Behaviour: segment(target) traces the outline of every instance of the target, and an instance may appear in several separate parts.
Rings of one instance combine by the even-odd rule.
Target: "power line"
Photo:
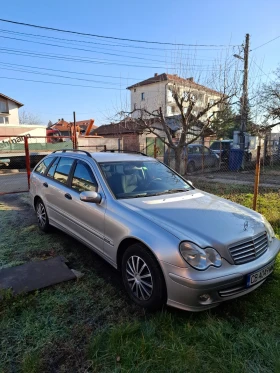
[[[180,52],[183,51],[188,51],[192,50],[196,51],[197,50],[196,46],[194,49],[188,48],[187,49],[181,48],[180,49],[176,48],[165,48],[147,47],[137,45],[137,46],[133,45],[110,43],[111,44],[91,41],[72,39],[59,38],[51,36],[42,35],[38,35],[30,33],[18,32],[9,30],[1,29],[0,30],[1,32],[19,35],[24,35],[29,37],[40,38],[44,38],[56,40],[70,43],[75,45],[75,43],[84,43],[88,44],[108,46],[112,47],[131,48],[137,49],[158,50],[163,52],[172,51]],[[211,48],[209,49],[201,49],[204,51],[208,51],[224,49],[222,48]],[[141,52],[130,52],[128,53],[143,54],[142,52]],[[96,48],[108,50],[107,48],[94,47]],[[153,55],[156,56],[162,57],[163,56],[157,55]],[[145,55],[149,55],[151,54],[147,54]]]
[[[119,85],[119,83],[107,82],[96,80],[86,79],[74,77],[65,76],[61,75],[45,73],[36,71],[30,71],[23,69],[19,69],[4,67],[1,69],[5,70],[21,72],[29,73],[33,74],[50,76],[55,77],[64,78],[68,79],[85,81],[90,82],[98,83],[115,85]]]
[[[114,53],[103,52],[95,51],[93,50],[67,46],[54,44],[37,41],[23,39],[10,37],[6,36],[1,36],[0,34],[0,38],[15,40],[32,43],[43,45],[53,46],[56,47],[68,49],[77,50],[94,53],[98,53],[108,55],[120,57],[137,59],[140,60],[144,60],[162,63],[164,63],[167,61],[157,60],[153,60],[155,59],[141,57],[131,56],[122,55]]]
[[[53,28],[49,27],[26,23],[13,21],[5,19],[0,19],[1,22],[3,22],[20,25],[30,27],[49,30],[58,32],[75,34],[80,35],[89,36],[98,38],[102,38],[109,39],[125,41],[141,43],[154,44],[164,45],[183,46],[188,46],[197,47],[195,46],[204,47],[224,47],[227,45],[223,45],[211,44],[210,45],[204,44],[199,44],[201,45],[195,44],[174,43],[166,42],[150,41],[133,39],[123,38],[94,34],[68,30]],[[229,44],[227,47],[230,46]]]
[[[99,89],[116,90],[121,91],[119,90],[124,90],[126,89],[118,88],[100,87],[91,86],[85,85],[81,85],[65,83],[51,82],[42,81],[19,78],[15,78],[7,77],[0,76],[0,79],[7,79],[11,80],[24,81],[41,83],[48,84],[61,85],[68,86],[81,87]]]
[[[121,61],[115,61],[103,59],[99,59],[97,58],[93,59],[88,57],[86,59],[78,56],[65,55],[61,54],[44,54],[26,50],[19,50],[11,48],[0,48],[1,51],[4,51],[4,53],[31,56],[41,58],[47,58],[54,59],[71,61],[75,62],[79,62],[99,64],[125,66],[129,67],[146,68],[161,69],[176,70],[176,68],[174,67],[155,66],[147,65],[135,65],[122,63],[118,63]]]
[[[4,51],[2,52],[8,54],[20,55],[30,57],[49,59],[61,60],[66,61],[77,62],[97,64],[110,65],[122,66],[142,68],[148,68],[168,70],[178,70],[177,67],[159,66],[143,65],[139,65],[120,63],[120,61],[115,61],[103,59],[99,59],[97,58],[93,59],[88,57],[86,58],[82,58],[78,56],[67,55],[61,54],[44,54],[26,50],[21,50],[10,48],[0,48],[0,51]],[[197,65],[193,64],[193,65],[186,64],[188,68],[195,67],[199,68],[199,71],[206,70],[204,69],[210,65]],[[207,69],[210,71],[215,69]]]
[[[270,43],[278,39],[279,37],[280,39],[280,35],[276,37],[263,44],[260,45],[253,49],[251,50],[253,51],[257,49]]]
[[[75,74],[83,75],[94,76],[109,78],[117,79],[134,80],[141,80],[141,78],[130,78],[118,76],[104,75],[88,73],[84,73],[75,71],[62,70],[47,68],[43,68],[41,67],[24,65],[9,63],[0,62],[1,65],[14,66],[25,68],[33,68],[42,70],[46,70],[59,72]]]

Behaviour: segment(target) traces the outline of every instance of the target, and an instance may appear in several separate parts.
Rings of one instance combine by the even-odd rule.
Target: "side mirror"
[[[80,193],[80,200],[84,202],[89,202],[99,204],[101,202],[102,198],[100,194],[96,192],[92,191],[85,191]]]
[[[193,187],[194,187],[193,183],[191,182],[193,181],[187,180],[187,184],[188,183]]]

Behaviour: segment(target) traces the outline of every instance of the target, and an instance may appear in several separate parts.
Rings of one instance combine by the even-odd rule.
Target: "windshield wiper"
[[[175,189],[170,189],[165,193],[172,193],[185,192],[191,190],[189,189],[182,188],[179,188]]]
[[[146,192],[144,193],[134,194],[134,195],[119,197],[122,199],[138,198],[144,197],[148,195],[147,194]]]
[[[146,195],[149,196],[156,196],[161,195],[174,193],[183,192],[189,191],[191,189],[186,189],[180,188],[182,189],[177,188],[179,189],[173,189],[165,190],[163,191],[150,194]]]

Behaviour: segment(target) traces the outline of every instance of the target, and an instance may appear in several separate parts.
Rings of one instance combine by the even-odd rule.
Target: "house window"
[[[141,99],[142,101],[145,100],[145,96],[143,91],[141,94]]]
[[[169,88],[167,91],[167,98],[168,102],[174,101],[173,100],[173,95],[171,90]]]
[[[134,92],[136,92],[136,88],[134,88]]]
[[[0,112],[3,113],[8,113],[9,111],[8,112],[8,107],[7,100],[3,99],[0,98]]]
[[[195,94],[191,94],[190,97],[191,101],[195,102],[197,100],[197,96]]]
[[[9,124],[9,118],[7,117],[0,116],[0,124]]]
[[[210,105],[212,106],[215,102],[215,100],[214,99],[210,99],[209,102]]]
[[[173,105],[171,108],[171,113],[174,114],[175,114],[176,109],[175,108]]]

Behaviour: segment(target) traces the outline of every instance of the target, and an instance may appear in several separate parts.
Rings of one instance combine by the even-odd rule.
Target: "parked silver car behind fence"
[[[271,225],[260,214],[242,206],[196,189],[192,185],[163,164],[154,159],[138,154],[124,154],[108,152],[93,153],[63,150],[55,152],[43,159],[32,172],[30,192],[40,228],[45,232],[52,225],[71,235],[89,247],[121,271],[125,288],[132,300],[140,306],[155,309],[166,303],[171,306],[192,311],[198,311],[213,307],[226,300],[238,297],[252,291],[261,285],[273,270],[274,263],[280,247],[280,242],[275,236]]]

